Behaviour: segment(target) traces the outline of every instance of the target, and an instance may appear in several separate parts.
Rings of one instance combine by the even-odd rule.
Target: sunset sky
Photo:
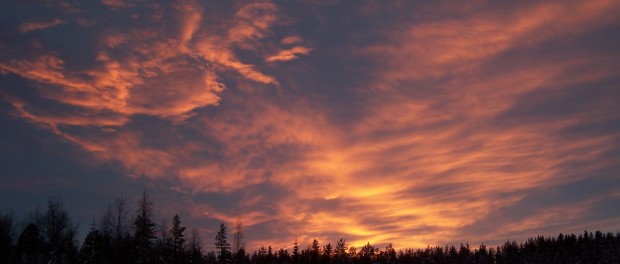
[[[279,1],[150,1],[8,0],[0,4],[0,210],[13,210],[20,218],[51,197],[59,197],[85,233],[93,218],[99,218],[116,197],[125,196],[134,211],[141,191],[150,192],[155,204],[154,222],[169,221],[178,213],[185,226],[200,228],[205,249],[210,250],[219,223],[233,224],[238,218],[245,226],[248,247],[253,250],[260,246],[287,247],[297,238],[303,248],[316,238],[322,245],[344,237],[350,245],[393,243],[396,249],[462,243],[495,245],[507,240],[521,241],[531,236],[600,230],[606,232],[620,231],[620,1],[611,1]]]

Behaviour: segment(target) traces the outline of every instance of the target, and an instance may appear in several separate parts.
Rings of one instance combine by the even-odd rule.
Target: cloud
[[[130,16],[130,9],[113,9],[132,23],[119,25],[108,21],[109,12],[86,30],[96,32],[85,44],[87,52],[75,57],[43,36],[21,34],[34,49],[24,52],[7,41],[0,42],[18,52],[0,52],[2,79],[19,78],[28,81],[23,93],[3,83],[0,95],[11,105],[16,116],[51,129],[57,135],[82,147],[98,161],[120,164],[124,175],[168,186],[164,189],[188,196],[188,213],[194,219],[232,223],[241,218],[252,237],[250,248],[271,244],[276,248],[289,246],[297,236],[303,246],[316,238],[325,243],[344,237],[353,245],[395,243],[396,248],[497,239],[520,238],[541,233],[552,236],[566,228],[601,223],[602,228],[617,228],[617,209],[601,220],[580,216],[609,209],[604,202],[617,200],[617,190],[598,187],[601,182],[613,187],[618,153],[617,69],[618,52],[608,44],[610,29],[618,25],[616,2],[522,3],[515,5],[478,3],[459,8],[427,3],[412,10],[405,4],[378,10],[372,6],[349,9],[344,2],[340,8],[352,11],[345,16],[312,6],[310,15],[288,20],[291,5],[270,3],[207,5],[194,1],[178,1],[161,7],[143,7],[141,16]],[[275,64],[301,58],[309,60],[281,70]],[[576,186],[591,186],[591,191],[581,190],[579,199],[563,202],[574,194]]]
[[[236,13],[232,22],[232,26],[227,30],[224,37],[207,35],[198,40],[197,49],[200,55],[206,59],[225,67],[234,69],[240,74],[249,79],[260,83],[278,85],[278,81],[273,77],[265,74],[255,69],[255,65],[244,63],[237,58],[233,51],[233,47],[250,50],[257,50],[260,45],[258,41],[264,38],[268,35],[270,29],[278,18],[276,5],[271,3],[255,3],[244,6]]]
[[[18,30],[22,33],[28,33],[28,32],[41,30],[57,26],[65,23],[63,20],[59,19],[53,19],[53,20],[45,22],[30,22],[24,23],[20,25]]]
[[[288,61],[293,60],[298,58],[298,55],[307,55],[310,53],[311,49],[301,46],[297,46],[290,49],[279,51],[277,54],[270,56],[265,59],[265,61],[269,62],[284,61]]]
[[[432,21],[414,25],[404,32],[395,33],[394,39],[399,40],[399,45],[391,45],[387,47],[371,47],[368,52],[375,51],[379,54],[394,54],[388,58],[393,59],[389,64],[395,66],[391,72],[391,78],[398,79],[414,79],[432,76],[438,78],[450,74],[464,74],[476,70],[480,63],[507,50],[519,47],[533,47],[546,40],[564,35],[573,35],[578,34],[592,27],[613,23],[612,11],[618,8],[615,3],[607,1],[599,2],[573,2],[569,4],[554,3],[554,2],[523,7],[511,12],[503,9],[495,11],[502,15],[495,15],[483,11],[474,15],[468,14],[463,18]],[[469,12],[465,9],[463,13]]]
[[[292,36],[287,36],[282,39],[280,43],[284,45],[289,45],[296,44],[302,42],[303,39],[299,36],[295,35],[290,35]]]
[[[132,5],[132,4],[126,1],[122,0],[101,0],[101,3],[111,8],[124,8],[131,7]]]
[[[211,61],[225,68],[233,69],[246,78],[264,84],[278,84],[277,80],[273,77],[256,70],[254,65],[246,64],[238,60],[230,48],[222,47],[221,43],[225,43],[227,41],[220,38],[214,37],[207,37],[200,40],[197,46],[198,53],[204,58],[209,61]]]
[[[235,15],[234,20],[234,26],[229,29],[227,33],[227,40],[245,49],[253,49],[257,46],[255,41],[266,37],[269,32],[269,29],[277,19],[277,5],[270,3],[254,3],[243,6]]]
[[[186,1],[188,2],[183,2],[172,5],[179,11],[180,27],[180,41],[181,45],[185,45],[192,39],[195,32],[199,29],[203,14],[203,9],[198,3],[194,2]]]
[[[44,97],[91,111],[111,111],[128,116],[144,114],[169,118],[182,119],[192,115],[192,111],[201,107],[217,105],[221,99],[218,95],[224,88],[224,84],[219,81],[222,72],[232,69],[247,79],[266,84],[278,84],[276,79],[255,69],[254,65],[241,62],[234,53],[233,46],[246,47],[259,45],[258,41],[265,36],[275,19],[276,6],[272,4],[252,4],[241,7],[232,20],[232,25],[228,28],[224,27],[222,31],[227,32],[223,37],[208,36],[203,32],[199,32],[203,14],[203,7],[195,1],[178,1],[171,4],[173,11],[171,15],[175,18],[177,36],[170,38],[167,32],[157,31],[154,27],[163,21],[145,18],[145,23],[126,28],[106,29],[101,31],[98,37],[101,41],[100,45],[90,47],[95,54],[95,61],[81,69],[65,66],[74,63],[57,52],[43,53],[35,56],[21,57],[5,54],[9,59],[0,65],[4,71],[51,86],[39,93]],[[24,32],[53,26],[64,22],[58,18],[47,24],[26,23],[19,29]],[[126,6],[121,2],[103,2],[116,7]],[[157,8],[152,11],[158,13]]]

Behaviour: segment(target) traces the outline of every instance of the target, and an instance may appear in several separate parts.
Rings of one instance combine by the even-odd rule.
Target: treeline
[[[26,218],[27,224],[18,231],[13,215],[0,212],[0,263],[200,263],[213,264],[217,263],[254,264],[341,264],[452,263],[620,263],[620,233],[585,232],[578,235],[571,234],[554,237],[542,237],[530,238],[525,243],[508,242],[496,247],[488,247],[483,244],[473,248],[468,244],[457,247],[451,246],[396,250],[391,244],[384,248],[375,247],[369,243],[359,248],[347,245],[345,239],[321,245],[316,239],[309,247],[301,248],[296,240],[291,248],[273,249],[270,245],[251,252],[246,252],[241,223],[237,224],[229,239],[227,226],[222,223],[213,241],[217,251],[203,252],[201,236],[197,229],[187,230],[178,215],[173,216],[170,223],[155,224],[152,220],[153,204],[146,192],[140,198],[135,215],[130,215],[127,203],[121,198],[116,199],[97,222],[93,220],[88,233],[79,246],[77,239],[77,225],[71,220],[67,211],[57,199],[50,199],[45,211],[36,210]]]

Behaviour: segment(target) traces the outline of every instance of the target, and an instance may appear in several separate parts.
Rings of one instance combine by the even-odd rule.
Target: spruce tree
[[[155,225],[150,218],[152,214],[152,203],[145,190],[139,204],[139,213],[134,222],[135,227],[134,242],[134,255],[136,258],[136,263],[152,263],[153,247],[153,240],[156,238],[155,233]]]
[[[101,246],[102,237],[99,231],[95,228],[94,221],[91,226],[90,230],[85,239],[80,250],[79,257],[79,261],[82,263],[101,263],[102,258],[101,251]]]
[[[215,238],[216,242],[215,243],[216,247],[219,251],[219,257],[218,262],[221,264],[228,263],[230,262],[229,253],[230,249],[230,245],[227,241],[227,229],[226,224],[222,223],[218,232]]]
[[[347,254],[346,250],[347,250],[346,244],[346,240],[343,238],[342,238],[337,241],[334,254],[335,252],[336,263],[341,264],[347,263]]]
[[[172,259],[172,263],[185,263],[184,244],[185,240],[184,235],[185,227],[181,225],[180,217],[176,214],[173,218],[172,228],[169,230],[170,236],[168,239],[168,247],[170,251]]]

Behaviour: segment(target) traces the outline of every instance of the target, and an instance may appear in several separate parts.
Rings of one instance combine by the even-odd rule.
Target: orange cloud
[[[233,16],[216,26],[207,24],[208,10],[192,0],[174,3],[175,34],[167,35],[152,27],[106,31],[95,50],[96,62],[78,70],[56,53],[0,62],[0,69],[46,86],[38,92],[41,97],[70,107],[75,111],[54,112],[16,96],[5,96],[22,118],[49,126],[57,134],[81,146],[102,161],[119,161],[131,176],[154,180],[175,178],[181,182],[173,187],[181,192],[233,194],[261,184],[282,192],[285,199],[271,192],[239,198],[231,209],[202,204],[192,205],[194,217],[206,217],[230,223],[240,218],[249,229],[277,224],[278,239],[251,241],[250,249],[265,244],[287,247],[297,236],[304,245],[316,238],[325,243],[344,237],[354,246],[395,242],[397,248],[442,244],[461,239],[476,243],[510,234],[531,232],[551,223],[564,227],[567,220],[557,216],[558,211],[568,218],[576,218],[602,196],[582,201],[578,207],[556,205],[514,220],[507,216],[497,229],[476,237],[466,231],[507,208],[516,207],[532,198],[532,194],[586,179],[594,171],[614,165],[604,154],[614,150],[620,137],[614,134],[592,135],[572,140],[564,132],[579,125],[618,117],[609,111],[615,100],[599,98],[567,117],[534,117],[526,123],[516,118],[533,92],[539,105],[570,92],[568,87],[583,85],[617,76],[617,55],[604,56],[593,51],[580,51],[582,55],[549,57],[532,50],[557,37],[575,36],[618,21],[613,16],[619,8],[614,2],[536,3],[531,6],[495,12],[464,10],[457,16],[441,17],[396,29],[385,28],[387,40],[355,48],[342,59],[359,56],[373,63],[368,83],[328,87],[356,91],[361,99],[337,97],[340,101],[359,100],[359,116],[342,123],[335,110],[325,106],[330,91],[308,86],[299,76],[307,72],[293,72],[277,95],[256,86],[282,84],[263,62],[288,61],[310,53],[311,49],[299,45],[286,50],[268,43],[283,10],[270,2],[243,6]],[[300,36],[279,37],[281,46],[301,43]],[[533,54],[524,58],[500,57],[511,51]],[[94,128],[88,133],[72,133],[68,126]],[[144,116],[157,119],[146,124]]]
[[[501,11],[499,16],[482,12],[459,19],[423,23],[412,26],[405,33],[398,32],[394,37],[398,45],[372,47],[367,51],[385,56],[390,59],[388,63],[394,67],[389,73],[389,78],[402,80],[434,77],[439,78],[448,74],[466,74],[476,70],[478,66],[486,60],[498,54],[511,48],[532,46],[544,41],[558,36],[579,34],[591,27],[612,23],[613,11],[618,9],[618,5],[614,1],[584,2],[577,1],[570,4],[558,3],[548,3],[540,4],[510,12]]]
[[[312,49],[300,46],[297,46],[290,49],[286,50],[279,51],[277,54],[270,56],[265,59],[268,62],[284,61],[288,61],[293,60],[298,58],[298,55],[308,55]]]
[[[193,37],[194,33],[196,33],[199,29],[203,14],[202,6],[195,2],[186,1],[181,3],[175,4],[174,7],[179,11],[180,27],[180,40],[181,46],[186,45]]]
[[[295,44],[302,42],[303,40],[302,38],[296,35],[292,35],[283,38],[280,43],[284,45],[288,45]]]
[[[485,23],[473,23],[472,27],[483,32],[481,39],[457,44],[463,37],[449,27],[460,24],[450,20],[446,26],[436,22],[427,28],[444,28],[432,34],[424,26],[413,25],[405,36],[395,36],[394,46],[373,46],[371,54],[388,67],[375,73],[376,81],[368,86],[381,88],[367,100],[367,111],[363,118],[345,127],[330,121],[326,110],[313,107],[304,99],[285,98],[295,109],[279,105],[259,93],[226,98],[233,105],[244,106],[237,109],[227,108],[223,115],[196,118],[196,126],[206,136],[223,144],[217,150],[207,143],[192,139],[179,145],[163,147],[142,146],[140,136],[119,135],[102,155],[119,161],[136,174],[156,178],[177,175],[192,192],[231,192],[259,184],[271,183],[291,193],[287,199],[268,201],[277,213],[268,215],[258,211],[233,213],[215,208],[197,207],[209,217],[233,223],[239,215],[249,228],[271,222],[282,224],[282,237],[271,241],[276,247],[287,246],[297,235],[303,245],[315,238],[325,242],[346,236],[351,245],[395,242],[397,247],[422,247],[463,239],[474,243],[496,238],[498,233],[477,237],[465,237],[462,230],[494,214],[498,208],[510,207],[526,200],[527,192],[546,189],[584,179],[592,171],[610,165],[608,160],[601,158],[619,138],[613,134],[571,142],[559,135],[566,129],[592,118],[591,113],[539,123],[498,125],[496,119],[518,103],[520,97],[534,91],[546,91],[555,85],[567,86],[586,83],[613,75],[614,71],[595,71],[572,75],[568,74],[589,65],[599,65],[602,70],[613,64],[613,58],[567,58],[551,61],[540,60],[527,67],[506,67],[504,72],[489,74],[486,66],[501,52],[530,45],[520,40],[535,31],[518,31],[519,38],[500,34],[501,27],[490,26],[489,36],[485,35]],[[232,50],[218,47],[215,43],[226,43],[226,39],[202,38],[197,46],[203,58],[239,72],[248,79],[268,83],[273,80],[239,61]],[[543,215],[502,223],[503,235],[531,232],[550,222],[563,223],[552,213],[568,209],[559,205]],[[433,91],[412,95],[398,84],[412,80],[441,80],[433,83]],[[220,157],[218,162],[200,160],[198,152],[216,152]],[[401,50],[412,59],[406,62],[397,48],[404,43],[414,43]],[[150,93],[145,102],[167,97],[163,94]],[[507,16],[517,21],[530,14],[525,12]],[[589,164],[571,169],[570,176],[563,164]],[[578,216],[584,210],[571,208],[569,215]],[[437,44],[432,47],[415,46],[420,42]],[[265,240],[252,241],[251,247],[259,247]],[[453,78],[439,79],[452,69]],[[477,45],[481,46],[479,53],[468,51]],[[575,34],[568,31],[552,34]],[[118,156],[109,155],[113,149]]]
[[[268,33],[270,28],[277,19],[276,10],[277,12],[277,5],[270,3],[255,3],[243,6],[235,15],[235,25],[227,31],[227,40],[237,45],[242,48],[249,49],[253,49],[256,43],[255,40],[264,38]]]
[[[129,33],[107,31],[102,38],[102,46],[98,47],[97,66],[91,66],[79,72],[65,68],[65,60],[54,54],[42,55],[38,58],[24,59],[15,59],[1,63],[2,70],[56,87],[41,92],[48,98],[72,105],[98,111],[110,111],[127,115],[144,114],[174,118],[191,116],[193,110],[201,107],[219,104],[220,98],[217,94],[223,91],[224,85],[217,80],[221,71],[233,69],[246,78],[264,84],[278,84],[276,79],[257,70],[254,66],[239,61],[232,50],[232,46],[246,47],[257,45],[256,41],[264,37],[276,17],[276,6],[272,4],[252,4],[242,7],[235,15],[232,26],[228,29],[224,39],[217,37],[204,37],[204,33],[199,33],[203,10],[201,5],[192,1],[180,1],[172,4],[176,13],[180,35],[176,40],[168,39],[159,32],[151,30],[129,29]],[[38,24],[29,23],[22,26],[22,32],[39,29],[63,23],[61,19],[52,23]],[[201,59],[213,64],[217,67],[203,67],[193,68],[188,59],[192,57]],[[111,55],[122,49],[131,52],[135,56],[125,56]],[[115,7],[126,6],[121,0],[103,3]],[[195,45],[189,43],[196,35],[200,35]]]

